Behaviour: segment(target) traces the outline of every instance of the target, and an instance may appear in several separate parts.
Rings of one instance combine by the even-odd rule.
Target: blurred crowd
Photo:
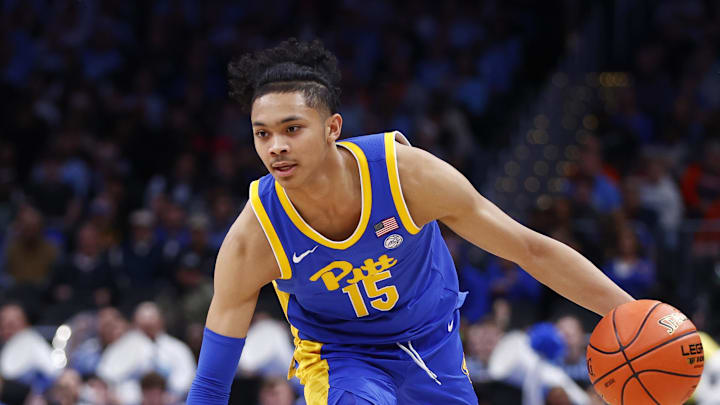
[[[212,288],[214,258],[227,230],[245,203],[249,182],[265,172],[252,147],[249,121],[227,97],[225,66],[233,56],[272,45],[288,37],[319,38],[339,57],[342,73],[344,136],[399,129],[415,144],[451,162],[473,180],[482,179],[495,154],[512,141],[497,123],[512,118],[513,103],[544,81],[562,53],[567,36],[593,3],[483,0],[478,2],[269,0],[261,2],[178,0],[141,1],[97,0],[69,1],[5,0],[0,7],[0,205],[0,404],[118,404],[169,405],[183,402],[194,373]],[[720,194],[720,6],[717,1],[666,1],[652,9],[645,40],[629,60],[608,68],[628,72],[629,83],[604,95],[565,173],[568,187],[528,213],[527,224],[581,251],[633,296],[661,298],[690,313],[710,346],[720,330],[714,311],[720,304]],[[485,255],[446,231],[463,289],[471,291],[462,313],[469,370],[482,404],[602,404],[589,386],[583,355],[588,333],[597,318],[567,304],[512,263]],[[235,383],[231,403],[274,405],[301,403],[301,386],[284,378],[293,348],[282,314],[271,291],[262,292]],[[699,388],[709,398],[719,398],[717,384]],[[720,375],[719,355],[710,370]]]
[[[665,300],[688,314],[701,331],[706,361],[704,376],[693,401],[699,404],[720,404],[720,356],[715,355],[720,334],[720,201],[720,1],[669,1],[656,2],[641,26],[634,29],[642,33],[630,58],[614,58],[605,68],[612,73],[582,75],[582,83],[569,83],[575,91],[598,95],[581,117],[573,143],[559,146],[568,161],[559,163],[556,170],[564,177],[555,191],[535,199],[526,221],[532,227],[579,250],[633,297]],[[598,318],[576,308],[532,279],[513,263],[480,253],[448,232],[447,238],[459,271],[462,288],[471,291],[465,311],[468,364],[479,390],[481,403],[602,404],[589,387],[584,355],[588,335]],[[537,116],[541,122],[554,107],[569,112],[580,105],[568,101],[562,106],[544,106]],[[567,130],[576,128],[570,119],[561,124]]]

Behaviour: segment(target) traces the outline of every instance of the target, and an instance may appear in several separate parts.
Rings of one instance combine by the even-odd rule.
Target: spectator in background
[[[649,249],[655,245],[655,232],[659,230],[659,213],[655,210],[645,205],[640,194],[641,181],[638,177],[629,176],[624,179],[622,184],[623,196],[623,201],[622,212],[626,221],[628,226],[631,227],[638,236],[639,241],[644,248]]]
[[[682,178],[682,191],[686,206],[691,217],[706,217],[710,209],[720,202],[720,141],[714,140],[710,140],[704,146],[702,150],[703,155],[700,163],[691,163],[686,169]]]
[[[605,215],[597,209],[593,203],[593,180],[589,176],[574,176],[571,180],[571,185],[570,206],[568,210],[572,223],[573,235],[576,235],[577,240],[583,242],[582,246],[588,254],[590,259],[595,261],[602,257],[601,246],[602,248]]]
[[[177,203],[169,201],[165,205],[160,217],[160,223],[155,227],[154,234],[154,240],[160,245],[162,252],[162,257],[166,267],[171,267],[176,263],[180,254],[187,246],[189,242],[189,232],[187,228],[187,222],[185,209]]]
[[[632,135],[636,144],[644,145],[652,141],[655,133],[653,123],[650,117],[638,108],[635,88],[630,86],[619,89],[617,93],[618,109],[617,113],[611,118],[612,123],[624,132]]]
[[[260,390],[258,405],[294,405],[296,398],[296,396],[291,385],[285,378],[279,377],[271,377],[263,380]]]
[[[193,252],[187,252],[181,256],[176,268],[174,276],[177,288],[177,299],[183,312],[175,315],[183,320],[189,322],[203,322],[206,317],[210,302],[212,298],[213,290],[212,280],[207,273],[207,267],[200,256]]]
[[[21,192],[17,182],[16,157],[15,146],[4,140],[0,142],[0,229],[7,229],[13,220]],[[0,232],[0,248],[4,247],[4,234]]]
[[[647,156],[644,166],[645,170],[644,176],[640,178],[638,190],[641,201],[644,206],[655,211],[659,218],[659,224],[666,233],[673,233],[678,230],[683,217],[684,207],[682,196],[678,187],[668,170],[668,162],[662,157],[654,153],[651,155]]]
[[[638,49],[634,57],[635,69],[635,83],[637,104],[640,110],[648,113],[654,120],[658,120],[671,111],[671,102],[673,98],[673,84],[668,73],[663,67],[665,66],[664,61],[667,55],[667,51],[661,43],[653,42]]]
[[[720,140],[711,140],[706,143],[703,152],[704,156],[700,164],[690,164],[682,177],[682,189],[690,215],[694,217],[698,217],[703,219],[694,236],[693,253],[696,258],[709,258],[713,260],[720,255],[720,235],[717,231],[717,222],[720,218]]]
[[[209,224],[206,215],[196,214],[189,219],[190,241],[186,251],[182,253],[174,271],[174,279],[183,310],[181,316],[185,321],[202,323],[206,318],[213,292],[212,277],[216,255],[216,251],[209,246],[207,229]]]
[[[55,381],[53,385],[46,395],[47,405],[89,405],[93,403],[82,397],[83,386],[84,386],[81,376],[73,369],[65,369]]]
[[[516,264],[510,261],[496,257],[492,257],[486,267],[486,275],[488,282],[490,294],[493,299],[499,298],[503,298],[509,302],[513,309],[512,313],[516,315],[513,319],[514,325],[527,325],[533,322],[539,314],[538,311],[538,305],[542,291],[541,284]]]
[[[550,389],[546,396],[545,405],[573,405],[568,395],[562,387],[556,386]]]
[[[107,347],[118,340],[128,331],[129,327],[128,323],[124,316],[114,307],[106,307],[99,310],[96,317],[97,335],[79,344],[70,357],[70,366],[81,374],[81,376],[86,377],[96,374],[98,365],[103,353]]]
[[[214,251],[218,251],[224,238],[238,214],[237,206],[242,206],[245,204],[236,204],[229,193],[223,192],[218,194],[212,199],[211,210],[211,223],[208,231],[211,245]]]
[[[242,190],[247,188],[247,179],[239,173],[239,163],[234,151],[230,148],[221,150],[214,154],[212,162],[212,172],[210,182],[214,190]]]
[[[46,321],[58,323],[62,322],[80,310],[93,309],[109,305],[115,293],[115,283],[113,271],[108,261],[107,253],[101,250],[98,231],[92,223],[87,223],[78,229],[75,245],[75,250],[62,260],[54,271],[50,285],[50,294],[54,307],[45,315]]]
[[[698,405],[720,405],[720,355],[715,354],[707,361],[703,372],[703,376],[698,385],[695,395],[695,399]]]
[[[184,333],[184,337],[183,341],[187,343],[192,352],[196,362],[199,358],[203,335],[204,329],[204,323],[200,322],[191,322],[187,324]]]
[[[96,376],[90,376],[86,381],[86,388],[83,397],[87,399],[91,403],[95,405],[117,405],[121,404],[111,391],[106,381]]]
[[[148,338],[154,347],[151,359],[156,371],[167,377],[168,390],[175,396],[183,398],[189,389],[195,373],[196,364],[190,348],[182,341],[166,333],[163,316],[156,304],[149,302],[144,302],[137,307],[134,317],[134,326]]]
[[[140,380],[140,384],[142,395],[140,405],[169,405],[173,403],[181,403],[181,402],[174,400],[171,395],[167,391],[165,378],[161,375],[155,372],[145,374]]]
[[[59,373],[60,367],[52,363],[51,356],[52,348],[44,338],[30,327],[26,313],[20,305],[14,304],[7,304],[0,308],[0,338],[3,342],[3,346],[0,352],[0,376],[5,379],[15,379],[32,386],[34,390],[41,392],[50,386]]]
[[[465,334],[466,362],[467,367],[471,380],[475,383],[485,383],[491,381],[491,378],[488,369],[490,357],[497,344],[503,335],[502,331],[493,321],[485,321],[485,322],[473,324],[467,327]]]
[[[151,302],[144,302],[137,306],[134,316],[134,329],[107,347],[100,360],[97,370],[99,376],[110,383],[122,404],[134,404],[140,401],[141,393],[138,376],[155,371],[167,379],[168,390],[176,400],[184,400],[195,373],[196,364],[193,354],[186,344],[165,332],[164,320],[157,305]]]
[[[248,331],[246,340],[247,354],[242,356],[238,365],[238,370],[245,375],[284,377],[287,373],[288,367],[293,356],[294,349],[289,337],[287,327],[284,323],[272,318],[267,313],[259,312],[255,315]]]
[[[137,210],[130,215],[131,235],[124,247],[122,253],[121,276],[120,286],[125,304],[131,305],[154,296],[158,288],[162,275],[162,254],[161,249],[153,234],[153,229],[155,222],[155,216],[148,210]]]
[[[82,156],[82,144],[91,136],[82,129],[68,129],[59,134],[54,141],[52,148],[58,158],[60,164],[61,176],[63,183],[70,185],[73,189],[74,195],[80,198],[85,198],[89,195],[91,176],[86,163]],[[90,103],[90,97],[84,88],[76,92],[71,98],[71,108],[76,109],[80,106],[85,106]]]
[[[30,206],[25,206],[20,209],[13,225],[14,234],[8,242],[5,254],[5,272],[9,275],[16,286],[22,288],[27,287],[37,293],[46,286],[47,280],[59,256],[59,250],[43,234],[43,216],[39,211]]]
[[[90,203],[88,215],[88,222],[92,223],[99,232],[100,244],[102,250],[109,250],[114,249],[120,244],[121,238],[121,233],[119,229],[121,218],[119,214],[119,202],[120,196],[114,196],[112,192],[104,191],[94,197]]]
[[[594,262],[601,256],[601,233],[599,216],[589,203],[589,199],[585,201],[571,200],[562,196],[553,199],[550,214],[541,221],[548,221],[537,228],[550,236],[564,243],[577,250]]]
[[[620,192],[612,179],[604,171],[602,155],[602,146],[598,139],[594,137],[588,137],[587,141],[581,148],[580,156],[578,160],[578,171],[572,179],[572,184],[574,188],[585,187],[589,187],[589,190],[575,190],[573,194],[590,192],[588,196],[581,198],[585,201],[588,197],[591,205],[597,212],[603,215],[608,215],[614,213],[620,208],[621,200]]]
[[[569,315],[559,318],[555,323],[555,327],[563,338],[566,344],[565,356],[560,363],[560,366],[566,374],[582,387],[586,387],[589,383],[586,360],[586,352],[587,342],[586,335],[578,318]]]
[[[156,194],[161,193],[167,194],[170,200],[187,207],[191,204],[198,191],[197,164],[195,156],[191,153],[187,152],[179,155],[176,160],[171,176],[156,175],[149,181],[146,192],[146,196],[151,200]]]
[[[634,297],[639,298],[648,297],[655,282],[655,266],[651,259],[641,254],[640,246],[638,244],[637,238],[633,230],[627,226],[621,226],[616,233],[616,245],[610,259],[602,268],[605,273],[616,283],[627,292]]]
[[[564,354],[565,344],[559,333],[551,324],[541,323],[533,326],[527,333],[520,331],[510,332],[503,337],[493,351],[489,363],[489,372],[492,378],[523,389],[523,405],[542,405],[545,401],[543,393],[553,387],[562,387],[569,396],[574,405],[585,405],[588,400],[587,395],[557,364]]]
[[[34,182],[28,189],[28,195],[35,206],[47,217],[49,226],[60,231],[68,229],[77,221],[81,213],[81,202],[75,194],[71,186],[63,182],[60,163],[57,157],[53,156],[47,156],[41,163],[41,164],[34,172]]]
[[[215,250],[210,245],[208,232],[209,228],[209,220],[207,216],[203,214],[195,214],[188,219],[188,226],[190,233],[187,249],[185,253],[195,254],[200,260],[200,269],[205,276],[212,276],[214,269],[216,254]]]

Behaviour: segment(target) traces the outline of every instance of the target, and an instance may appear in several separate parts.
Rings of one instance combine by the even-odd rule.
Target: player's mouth
[[[297,166],[296,164],[288,162],[276,162],[271,165],[275,175],[278,177],[287,177],[294,173],[295,169]]]

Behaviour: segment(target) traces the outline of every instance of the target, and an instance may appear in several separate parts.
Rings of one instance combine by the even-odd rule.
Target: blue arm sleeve
[[[197,371],[187,398],[187,405],[226,405],[229,399],[231,386],[245,342],[245,338],[236,338],[220,335],[205,327]]]

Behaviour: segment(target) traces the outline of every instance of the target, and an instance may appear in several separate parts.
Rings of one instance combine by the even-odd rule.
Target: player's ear
[[[340,137],[342,128],[342,117],[339,113],[334,113],[327,118],[325,124],[325,129],[326,139],[329,143],[334,142]]]

